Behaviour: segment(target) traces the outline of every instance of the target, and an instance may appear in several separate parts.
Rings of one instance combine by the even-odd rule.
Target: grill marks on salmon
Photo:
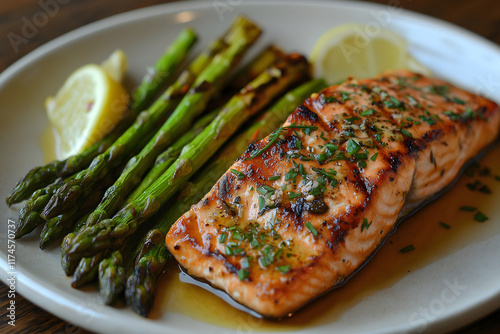
[[[402,215],[435,195],[454,180],[465,163],[496,138],[499,125],[499,110],[495,103],[452,86],[445,82],[404,71],[388,73],[375,79],[348,82],[324,90],[308,99],[292,113],[284,125],[268,137],[251,145],[204,198],[174,224],[166,238],[167,247],[189,274],[207,280],[213,285],[227,292],[233,299],[265,316],[272,317],[285,316],[331,288],[342,284],[370,258],[391,232]]]

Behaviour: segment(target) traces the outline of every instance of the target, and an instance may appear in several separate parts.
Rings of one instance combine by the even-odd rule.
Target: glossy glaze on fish
[[[282,127],[266,138],[251,145],[204,198],[174,224],[166,238],[167,246],[176,259],[191,275],[205,279],[226,292],[238,302],[265,316],[281,317],[299,308],[308,301],[349,278],[377,249],[393,229],[401,213],[432,197],[454,180],[465,163],[496,138],[500,120],[498,106],[489,100],[464,91],[439,80],[404,71],[388,73],[375,79],[352,80],[314,95],[297,108]]]

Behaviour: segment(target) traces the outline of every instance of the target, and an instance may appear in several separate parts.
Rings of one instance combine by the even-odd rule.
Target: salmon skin
[[[437,194],[456,178],[462,166],[496,138],[500,122],[498,106],[490,100],[467,92],[440,80],[405,71],[394,71],[375,78],[357,81],[352,79],[314,94],[293,112],[282,127],[261,141],[253,143],[200,202],[178,219],[166,236],[166,244],[178,262],[192,275],[209,281],[212,285],[225,291],[236,301],[266,317],[283,317],[331,288],[343,284],[373,254],[395,227],[399,217]]]

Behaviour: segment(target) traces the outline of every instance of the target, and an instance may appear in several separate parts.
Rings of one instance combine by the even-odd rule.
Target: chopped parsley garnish
[[[232,236],[232,239],[240,241],[243,239],[240,231],[237,230],[233,232],[231,238]]]
[[[399,252],[403,254],[414,250],[415,248],[413,244],[411,244],[407,246],[400,249]]]
[[[374,114],[375,110],[376,109],[371,108],[367,110],[364,110],[363,113],[362,111],[360,115],[363,116],[369,116]]]
[[[468,106],[465,110],[463,117],[464,119],[471,118],[469,119],[474,119],[476,115],[475,114],[471,108],[469,107]]]
[[[263,186],[259,186],[257,189],[258,192],[263,195],[272,194],[275,192],[275,189],[269,186],[265,185]]]
[[[219,239],[219,243],[224,243],[227,239],[227,233],[222,233],[221,235],[220,233]]]
[[[477,210],[477,208],[476,207],[468,206],[463,206],[459,208],[461,209],[460,210],[469,212],[473,212]]]
[[[238,272],[238,276],[241,281],[242,281],[249,276],[250,272],[249,271],[244,269],[240,269]]]
[[[446,100],[447,101],[449,101],[449,98],[445,95],[447,95],[449,91],[449,87],[444,85],[438,86],[440,85],[432,85],[434,86],[430,87],[430,92],[437,95],[443,96]]]
[[[480,211],[478,211],[474,216],[474,220],[476,220],[478,222],[484,222],[489,219],[485,214]]]
[[[355,153],[361,148],[359,144],[354,140],[353,139],[349,139],[347,143],[347,152],[349,155],[353,155]]]
[[[241,262],[241,265],[242,269],[247,269],[251,266],[250,265],[248,257],[244,257]]]
[[[409,95],[406,95],[406,97],[409,101],[409,104],[412,106],[419,108],[421,108],[421,106],[417,100],[413,97]]]
[[[301,176],[305,179],[306,179],[307,175],[306,171],[305,170],[303,164],[300,164],[298,168],[298,171]]]
[[[277,140],[283,129],[281,126],[279,129],[278,129],[269,137],[270,139],[267,145],[260,149],[255,152],[249,157],[244,160],[245,161],[252,159],[262,154],[263,153],[273,145]]]
[[[283,266],[279,266],[275,267],[283,274],[286,274],[290,269],[291,265],[281,265]]]
[[[378,152],[377,152],[371,156],[370,159],[371,161],[375,161],[378,155]]]
[[[331,183],[332,187],[335,187],[337,183],[337,181],[334,176],[335,174],[336,176],[336,171],[332,169],[330,172],[328,172],[322,169],[316,168],[313,167],[312,170],[316,172],[318,174],[327,178]],[[319,179],[318,182],[320,181]]]
[[[340,91],[341,97],[343,102],[348,101],[346,100],[350,100],[350,99],[349,95],[353,94],[350,92]]]
[[[366,168],[367,166],[367,162],[365,161],[359,161],[358,160],[357,165],[362,168]]]
[[[406,129],[402,129],[401,132],[403,135],[409,138],[413,138],[411,133]]]
[[[293,199],[300,196],[300,195],[299,193],[291,192],[289,194],[289,199]]]
[[[436,122],[432,117],[428,117],[424,116],[420,115],[422,116],[419,116],[420,119],[425,122],[429,125],[435,125],[436,123]]]
[[[347,118],[343,119],[349,124],[351,124],[358,120],[360,120],[360,118],[355,116]]]
[[[488,123],[488,119],[486,118],[481,110],[476,110],[476,112],[479,118],[484,121]]]
[[[323,97],[325,102],[328,103],[338,102],[338,101],[335,97],[331,96],[325,97],[324,95]]]
[[[363,231],[368,229],[371,226],[372,222],[368,223],[367,217],[366,219],[365,217],[361,226],[361,232],[363,232]]]
[[[324,149],[325,148],[324,152],[315,155],[316,161],[321,164],[333,156],[333,155],[338,148],[338,146],[330,143],[325,143]]]
[[[368,159],[368,155],[365,153],[355,153],[354,156],[355,159],[358,160],[364,160]]]
[[[280,179],[282,177],[279,175],[275,175],[277,176],[272,176],[267,179],[270,181],[275,181]]]
[[[231,172],[236,175],[239,180],[241,180],[245,178],[245,174],[237,170],[233,169],[231,169]]]
[[[441,221],[439,221],[439,225],[444,228],[446,229],[450,229],[451,227],[450,225],[445,223]]]
[[[446,111],[442,113],[447,116],[448,116],[449,119],[453,121],[456,121],[462,119],[462,115],[453,112],[449,110]]]
[[[454,98],[452,100],[456,103],[461,105],[465,105],[465,102],[462,100],[456,97],[452,97]]]
[[[286,174],[285,176],[285,180],[288,181],[295,178],[298,174],[298,173],[295,169],[291,168]]]
[[[401,109],[404,108],[404,103],[403,103],[394,97],[392,96],[390,96],[388,100],[384,100],[383,104],[388,108],[397,108]]]
[[[329,150],[333,152],[337,150],[338,148],[338,146],[330,143],[325,143],[325,147]]]
[[[318,236],[318,232],[317,231],[311,223],[310,221],[307,221],[305,224],[306,227],[310,230],[314,237]]]
[[[315,126],[302,125],[299,125],[291,124],[291,125],[281,128],[284,129],[302,129],[315,130],[319,128]]]
[[[264,197],[263,196],[259,196],[258,202],[259,206],[259,212],[261,212],[265,209],[266,205],[266,201]]]

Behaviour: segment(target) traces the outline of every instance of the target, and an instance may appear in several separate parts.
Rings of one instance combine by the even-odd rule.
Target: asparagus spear
[[[189,131],[180,138],[167,150],[157,158],[161,160],[153,167],[153,170],[160,168],[169,161],[175,160],[180,153],[183,147],[193,139],[196,135],[200,133],[203,129],[217,114],[218,110],[210,113],[199,119]],[[86,282],[92,280],[86,276],[98,274],[93,266],[97,267],[100,264],[93,258],[96,256],[89,258],[82,258],[79,262],[85,262],[78,265],[77,269],[75,273],[69,272],[65,273],[69,275],[73,274],[73,281],[76,286],[81,286],[80,280]],[[109,292],[109,289],[114,286],[112,282],[108,282],[108,284],[103,285],[104,292],[102,294],[105,301],[114,301],[113,293]],[[105,258],[100,262],[106,260],[108,264],[101,268],[99,268],[99,277],[108,277],[108,274],[101,271],[107,268],[112,263],[116,263],[110,258]],[[117,257],[117,254],[112,254],[111,257]],[[99,259],[103,259],[102,255],[99,254]],[[120,271],[114,268],[115,273]],[[130,195],[136,197],[139,195]],[[142,193],[141,190],[138,194]],[[66,268],[69,268],[66,264]],[[111,277],[117,277],[116,275]]]
[[[188,70],[181,74],[181,78],[186,82],[192,82],[199,73],[210,63],[214,56],[222,52],[229,47],[227,46],[239,43],[238,41],[241,39],[241,35],[247,32],[251,35],[258,34],[260,31],[255,25],[243,17],[237,17],[230,28],[222,37],[215,41],[201,54],[197,57],[189,67]],[[63,268],[67,275],[71,275],[74,271],[78,263],[77,260],[73,260],[69,257],[63,254],[62,263]],[[99,220],[99,216],[97,214],[88,218],[86,225],[90,226],[95,222]],[[76,235],[72,233],[65,238],[63,245],[68,243]],[[90,268],[89,266],[79,266],[86,270]],[[92,263],[92,259],[86,259],[87,263]],[[203,84],[205,81],[201,80],[197,80]],[[222,54],[218,56],[221,58]]]
[[[236,92],[242,88],[248,83],[257,77],[261,73],[271,66],[279,60],[285,58],[286,54],[276,46],[270,45],[257,55],[258,56],[254,59],[234,76],[234,77],[230,82],[227,88],[231,91]]]
[[[141,242],[140,246],[148,244],[150,248],[157,247],[161,250],[165,248],[164,239],[149,237],[152,233],[165,235],[173,223],[194,204],[200,200],[231,165],[244,151],[252,141],[259,140],[270,134],[276,128],[284,122],[289,114],[312,93],[319,91],[327,86],[323,80],[319,79],[308,82],[289,92],[283,97],[247,129],[225,145],[211,162],[207,164],[192,178],[176,200],[171,202],[158,218],[153,230],[149,232],[145,240]],[[153,252],[143,255],[145,251],[138,251],[138,257],[132,274],[128,277],[125,292],[127,302],[139,315],[146,316],[153,304],[157,278],[162,272],[166,264],[166,257],[158,250],[159,257]]]
[[[136,198],[146,190],[158,177],[162,175],[165,170],[177,159],[185,145],[192,141],[215,117],[220,110],[221,109],[216,109],[198,120],[189,131],[182,136],[171,146],[157,157],[154,165],[135,190],[131,193],[127,199],[128,202]]]
[[[43,166],[36,167],[31,170],[22,178],[18,181],[10,195],[7,197],[6,201],[9,206],[27,199],[36,190],[46,186],[53,182],[59,177],[66,177],[75,173],[87,167],[95,156],[105,151],[131,124],[145,105],[149,102],[154,95],[155,91],[144,86],[150,86],[145,79],[138,90],[147,94],[135,94],[128,112],[112,132],[80,153],[63,160],[57,160]],[[186,57],[188,52],[192,47],[196,40],[196,36],[192,30],[186,28],[177,38],[162,56],[155,66],[160,71],[165,74],[156,78],[155,83],[159,86],[171,80],[175,71],[174,71]]]
[[[94,280],[97,275],[99,263],[105,258],[107,252],[102,252],[90,258],[85,258],[85,260],[79,262],[77,267],[74,269],[75,273],[71,284],[73,288],[77,288],[81,287],[90,282]]]
[[[91,216],[92,224],[100,220],[107,218],[116,212],[122,204],[124,199],[137,185],[142,179],[143,174],[150,168],[157,156],[179,136],[188,129],[195,118],[204,111],[208,102],[229,72],[248,48],[253,44],[260,33],[259,28],[241,30],[241,36],[235,38],[235,42],[224,52],[214,57],[213,61],[200,75],[195,82],[195,88],[188,94],[184,98],[171,116],[138,155],[132,158],[122,174],[108,191],[98,207]],[[91,186],[94,182],[88,181]]]
[[[284,58],[285,54],[278,47],[271,45],[265,49],[246,66],[235,75],[224,90],[224,95],[231,94],[231,96],[244,87],[245,85],[253,80],[266,69],[271,66],[279,60]],[[157,157],[155,165],[153,167],[144,178],[141,183],[129,196],[126,201],[129,202],[136,198],[150,186],[155,180],[161,176],[176,159],[180,151],[176,154],[172,154],[171,147]],[[184,146],[194,138],[194,135],[190,140],[186,140],[182,146]]]
[[[169,90],[161,97],[164,99],[168,99],[177,94],[181,94],[181,90],[185,90],[191,82],[193,82],[196,75],[206,67],[213,55],[223,50],[232,39],[236,32],[238,31],[239,27],[243,25],[244,19],[242,18],[237,18],[229,30],[219,39],[215,41],[202,53],[196,58],[185,72],[181,74],[181,78],[176,82],[176,89]],[[44,239],[51,240],[50,232],[58,230],[62,222],[68,225],[67,219],[61,220],[54,217],[49,226],[55,225],[57,222],[58,229],[47,229],[46,233],[50,235],[43,235]],[[43,220],[38,213],[41,209],[41,208],[31,215],[36,219],[36,224],[40,224]],[[77,180],[80,176],[78,174],[72,177]],[[177,50],[176,43],[173,44],[173,50]],[[70,160],[77,157],[77,156],[70,158]],[[62,234],[62,230],[57,232]],[[64,230],[68,229],[64,226]],[[138,146],[144,146],[142,144]],[[73,270],[69,270],[70,273]]]
[[[123,259],[120,251],[114,251],[110,257],[105,259],[100,262],[99,267],[99,281],[100,291],[105,303],[108,304],[113,304],[117,299],[119,295],[123,290],[125,282],[124,277],[125,277],[124,270],[122,265]]]
[[[146,317],[153,304],[157,280],[163,271],[168,258],[168,252],[164,242],[165,236],[159,229],[152,229],[146,237],[146,242],[142,245],[140,253],[137,258],[132,274],[128,278],[126,282],[125,296],[128,305],[132,307],[141,316]]]
[[[110,248],[115,249],[124,242],[125,238],[134,233],[138,226],[158,211],[158,210],[203,163],[231,136],[242,123],[292,83],[300,82],[306,77],[307,69],[307,61],[302,56],[292,55],[283,62],[263,73],[228,102],[215,120],[183,150],[180,156],[172,166],[152,185],[139,197],[125,207],[111,219],[104,220],[93,226],[84,229],[63,247],[63,254],[76,258],[92,255],[104,249]]]
[[[104,193],[103,186],[101,189],[97,189],[86,201],[82,207],[75,206],[75,208],[70,211],[50,219],[46,221],[40,234],[40,247],[42,250],[51,243],[65,235],[73,226],[82,214],[89,212],[97,206]]]
[[[193,85],[194,86],[181,102],[174,113],[167,120],[159,131],[143,150],[145,156],[144,163],[136,158],[131,159],[126,171],[133,169],[137,161],[142,168],[157,156],[152,153],[160,147],[160,152],[177,136],[190,126],[191,122],[203,109],[201,108],[206,102],[218,85],[220,81],[250,43],[254,41],[260,30],[249,21],[244,21],[248,24],[240,27],[234,37],[235,42],[220,54],[216,55],[204,71],[199,74]],[[163,96],[153,105],[145,118],[139,116],[137,122],[128,130],[103,154],[95,158],[87,171],[78,178],[66,183],[54,194],[42,213],[42,217],[49,219],[69,209],[78,200],[87,196],[106,174],[111,169],[126,158],[134,144],[147,134],[151,128],[164,114],[166,110],[170,110],[177,103],[172,103],[173,93],[178,93],[184,91],[187,85],[182,82],[193,77],[181,75],[180,80],[172,85],[167,91],[167,96]],[[112,186],[104,197],[110,197],[115,193]],[[255,28],[249,30],[249,26]]]
[[[129,202],[135,199],[147,189],[177,158],[183,147],[193,139],[211,119],[208,115],[196,122],[193,128],[179,139],[169,148],[157,157],[155,164],[144,178],[140,184],[128,197],[126,201]],[[278,60],[284,58],[284,53],[275,46],[270,46],[261,53],[234,77],[225,89],[232,91],[241,89],[249,82],[256,78],[261,72]],[[91,258],[83,258],[79,261],[86,261],[87,265],[79,265],[77,269],[90,271],[94,274],[94,270],[90,265],[91,263],[98,264]],[[113,286],[117,286],[109,282],[101,287],[105,290],[101,294],[106,301],[110,295],[109,289]],[[86,277],[86,274],[81,272],[75,272],[73,276],[76,281],[79,277]],[[99,277],[105,277],[104,273],[99,268]],[[124,272],[124,270],[115,270],[115,272]],[[142,244],[147,241],[143,241]],[[134,247],[129,245],[128,247]]]
[[[39,213],[48,202],[51,196],[55,191],[60,184],[54,184],[45,188],[35,191],[21,209],[19,219],[19,224],[17,227],[15,234],[15,238],[18,239],[34,230],[38,225],[44,222],[44,220]]]

